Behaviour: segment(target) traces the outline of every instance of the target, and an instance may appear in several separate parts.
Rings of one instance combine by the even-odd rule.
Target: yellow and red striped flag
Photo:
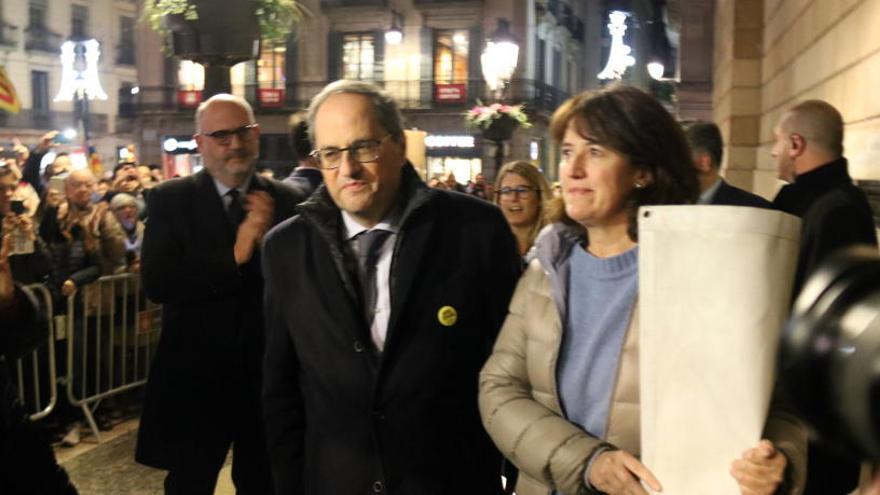
[[[15,114],[19,113],[21,105],[13,84],[7,75],[4,68],[0,66],[0,110],[2,110]]]

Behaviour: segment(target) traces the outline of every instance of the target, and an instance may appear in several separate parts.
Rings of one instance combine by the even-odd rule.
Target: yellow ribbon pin
[[[444,306],[439,309],[437,314],[437,318],[440,324],[444,326],[449,327],[453,325],[457,322],[457,317],[458,317],[456,309],[451,306]]]

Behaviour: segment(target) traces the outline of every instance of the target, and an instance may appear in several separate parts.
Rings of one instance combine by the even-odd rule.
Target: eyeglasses
[[[252,130],[257,128],[260,124],[253,123],[251,124],[247,124],[235,129],[224,129],[206,133],[200,133],[201,135],[213,138],[221,145],[227,145],[231,142],[233,134],[237,136],[240,141],[250,137]]]
[[[375,161],[379,157],[381,144],[392,134],[389,134],[380,139],[360,140],[353,143],[349,146],[344,148],[328,147],[313,151],[308,155],[318,161],[321,169],[333,169],[337,168],[341,165],[343,152],[348,151],[351,158],[358,163],[367,163]]]
[[[531,195],[536,190],[532,187],[528,186],[518,186],[513,188],[509,187],[504,187],[495,192],[498,196],[505,197],[509,198],[515,195],[519,195],[521,197],[527,197]]]

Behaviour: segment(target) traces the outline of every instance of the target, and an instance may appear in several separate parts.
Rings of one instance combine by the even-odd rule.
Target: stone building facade
[[[771,199],[781,184],[776,178],[773,161],[770,155],[776,121],[786,109],[803,100],[816,98],[826,100],[840,110],[845,120],[845,154],[849,158],[851,175],[859,181],[880,179],[880,99],[875,95],[880,84],[880,30],[875,26],[880,17],[880,0],[717,0],[715,17],[714,80],[713,102],[715,119],[721,126],[727,141],[726,176],[734,183]]]

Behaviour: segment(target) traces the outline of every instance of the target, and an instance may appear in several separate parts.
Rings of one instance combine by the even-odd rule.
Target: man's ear
[[[789,136],[790,142],[790,149],[789,153],[792,158],[802,155],[805,151],[806,147],[806,141],[803,136],[799,134],[794,133]]]

